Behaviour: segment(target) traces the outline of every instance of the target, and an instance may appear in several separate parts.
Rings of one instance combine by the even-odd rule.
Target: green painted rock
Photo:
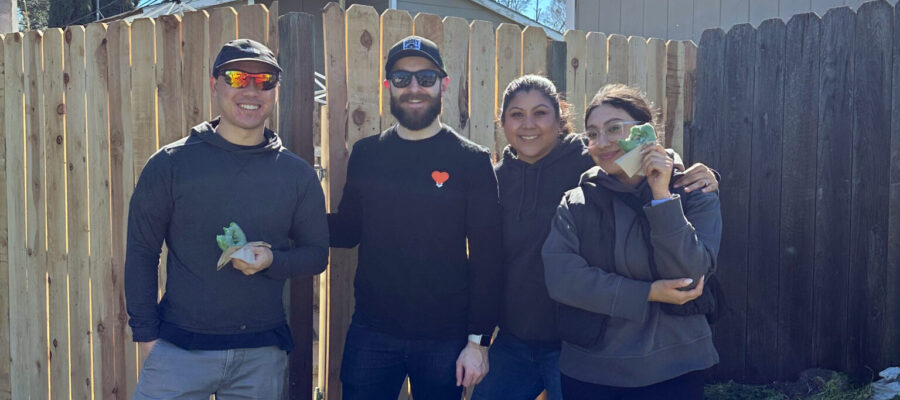
[[[652,125],[646,122],[645,124],[633,126],[630,130],[630,136],[626,139],[620,139],[618,142],[625,152],[628,152],[646,143],[655,141],[657,138],[655,131]]]
[[[229,226],[223,228],[225,234],[216,236],[216,240],[219,247],[224,251],[233,246],[244,246],[247,242],[246,235],[242,230],[235,222],[231,222]]]

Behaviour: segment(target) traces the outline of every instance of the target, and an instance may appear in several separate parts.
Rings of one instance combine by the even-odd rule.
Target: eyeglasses
[[[605,124],[599,131],[590,128],[583,134],[591,141],[596,141],[601,135],[605,135],[608,140],[620,139],[627,135],[630,128],[635,125],[643,123],[640,121],[616,121]]]
[[[251,82],[255,82],[256,86],[261,90],[266,91],[273,89],[277,86],[279,79],[279,75],[276,73],[250,73],[238,70],[226,70],[222,73],[227,84],[234,88],[246,88]]]
[[[441,76],[440,72],[433,70],[421,70],[413,72],[402,70],[392,71],[388,76],[388,79],[394,87],[400,88],[404,88],[410,85],[413,75],[420,86],[425,87],[430,87],[434,85]]]

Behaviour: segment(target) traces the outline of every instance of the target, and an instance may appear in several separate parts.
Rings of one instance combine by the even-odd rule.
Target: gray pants
[[[286,352],[276,347],[271,347],[209,351],[193,350],[185,350],[163,340],[159,340],[145,360],[133,399],[138,400],[164,399],[207,400],[211,394],[216,394],[216,400],[249,399],[281,399],[287,360]]]

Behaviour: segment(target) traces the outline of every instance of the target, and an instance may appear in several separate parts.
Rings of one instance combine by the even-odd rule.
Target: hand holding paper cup
[[[223,228],[225,234],[217,235],[216,240],[218,245],[223,251],[217,263],[217,270],[221,270],[231,259],[239,259],[249,264],[255,263],[255,256],[252,250],[252,246],[262,246],[271,248],[270,244],[261,241],[251,242],[247,242],[246,235],[242,230],[235,222],[231,222],[229,226]]]
[[[634,176],[635,174],[644,175],[641,167],[642,161],[641,146],[646,143],[650,143],[658,140],[652,124],[646,123],[645,124],[633,126],[627,139],[620,139],[618,142],[621,148],[627,153],[614,162],[630,177]]]

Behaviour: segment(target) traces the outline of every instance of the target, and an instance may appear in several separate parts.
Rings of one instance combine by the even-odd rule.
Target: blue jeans
[[[467,342],[466,338],[443,340],[415,340],[398,338],[392,335],[371,330],[354,322],[350,326],[345,343],[341,371],[343,400],[372,399],[396,400],[405,377],[409,376],[413,399],[460,400],[463,387],[456,387],[455,363]]]
[[[546,388],[549,400],[561,400],[560,372],[558,366],[560,352],[559,348],[550,348],[529,344],[510,334],[504,333],[502,329],[491,346],[489,353],[490,370],[488,374],[480,384],[475,387],[472,400],[491,400],[498,399],[521,400],[533,400]]]
[[[216,394],[217,400],[245,399],[278,399],[282,397],[287,361],[287,353],[275,346],[268,347],[209,351],[205,350],[186,350],[161,339],[153,346],[143,365],[133,400],[165,399],[208,400],[211,394]]]

